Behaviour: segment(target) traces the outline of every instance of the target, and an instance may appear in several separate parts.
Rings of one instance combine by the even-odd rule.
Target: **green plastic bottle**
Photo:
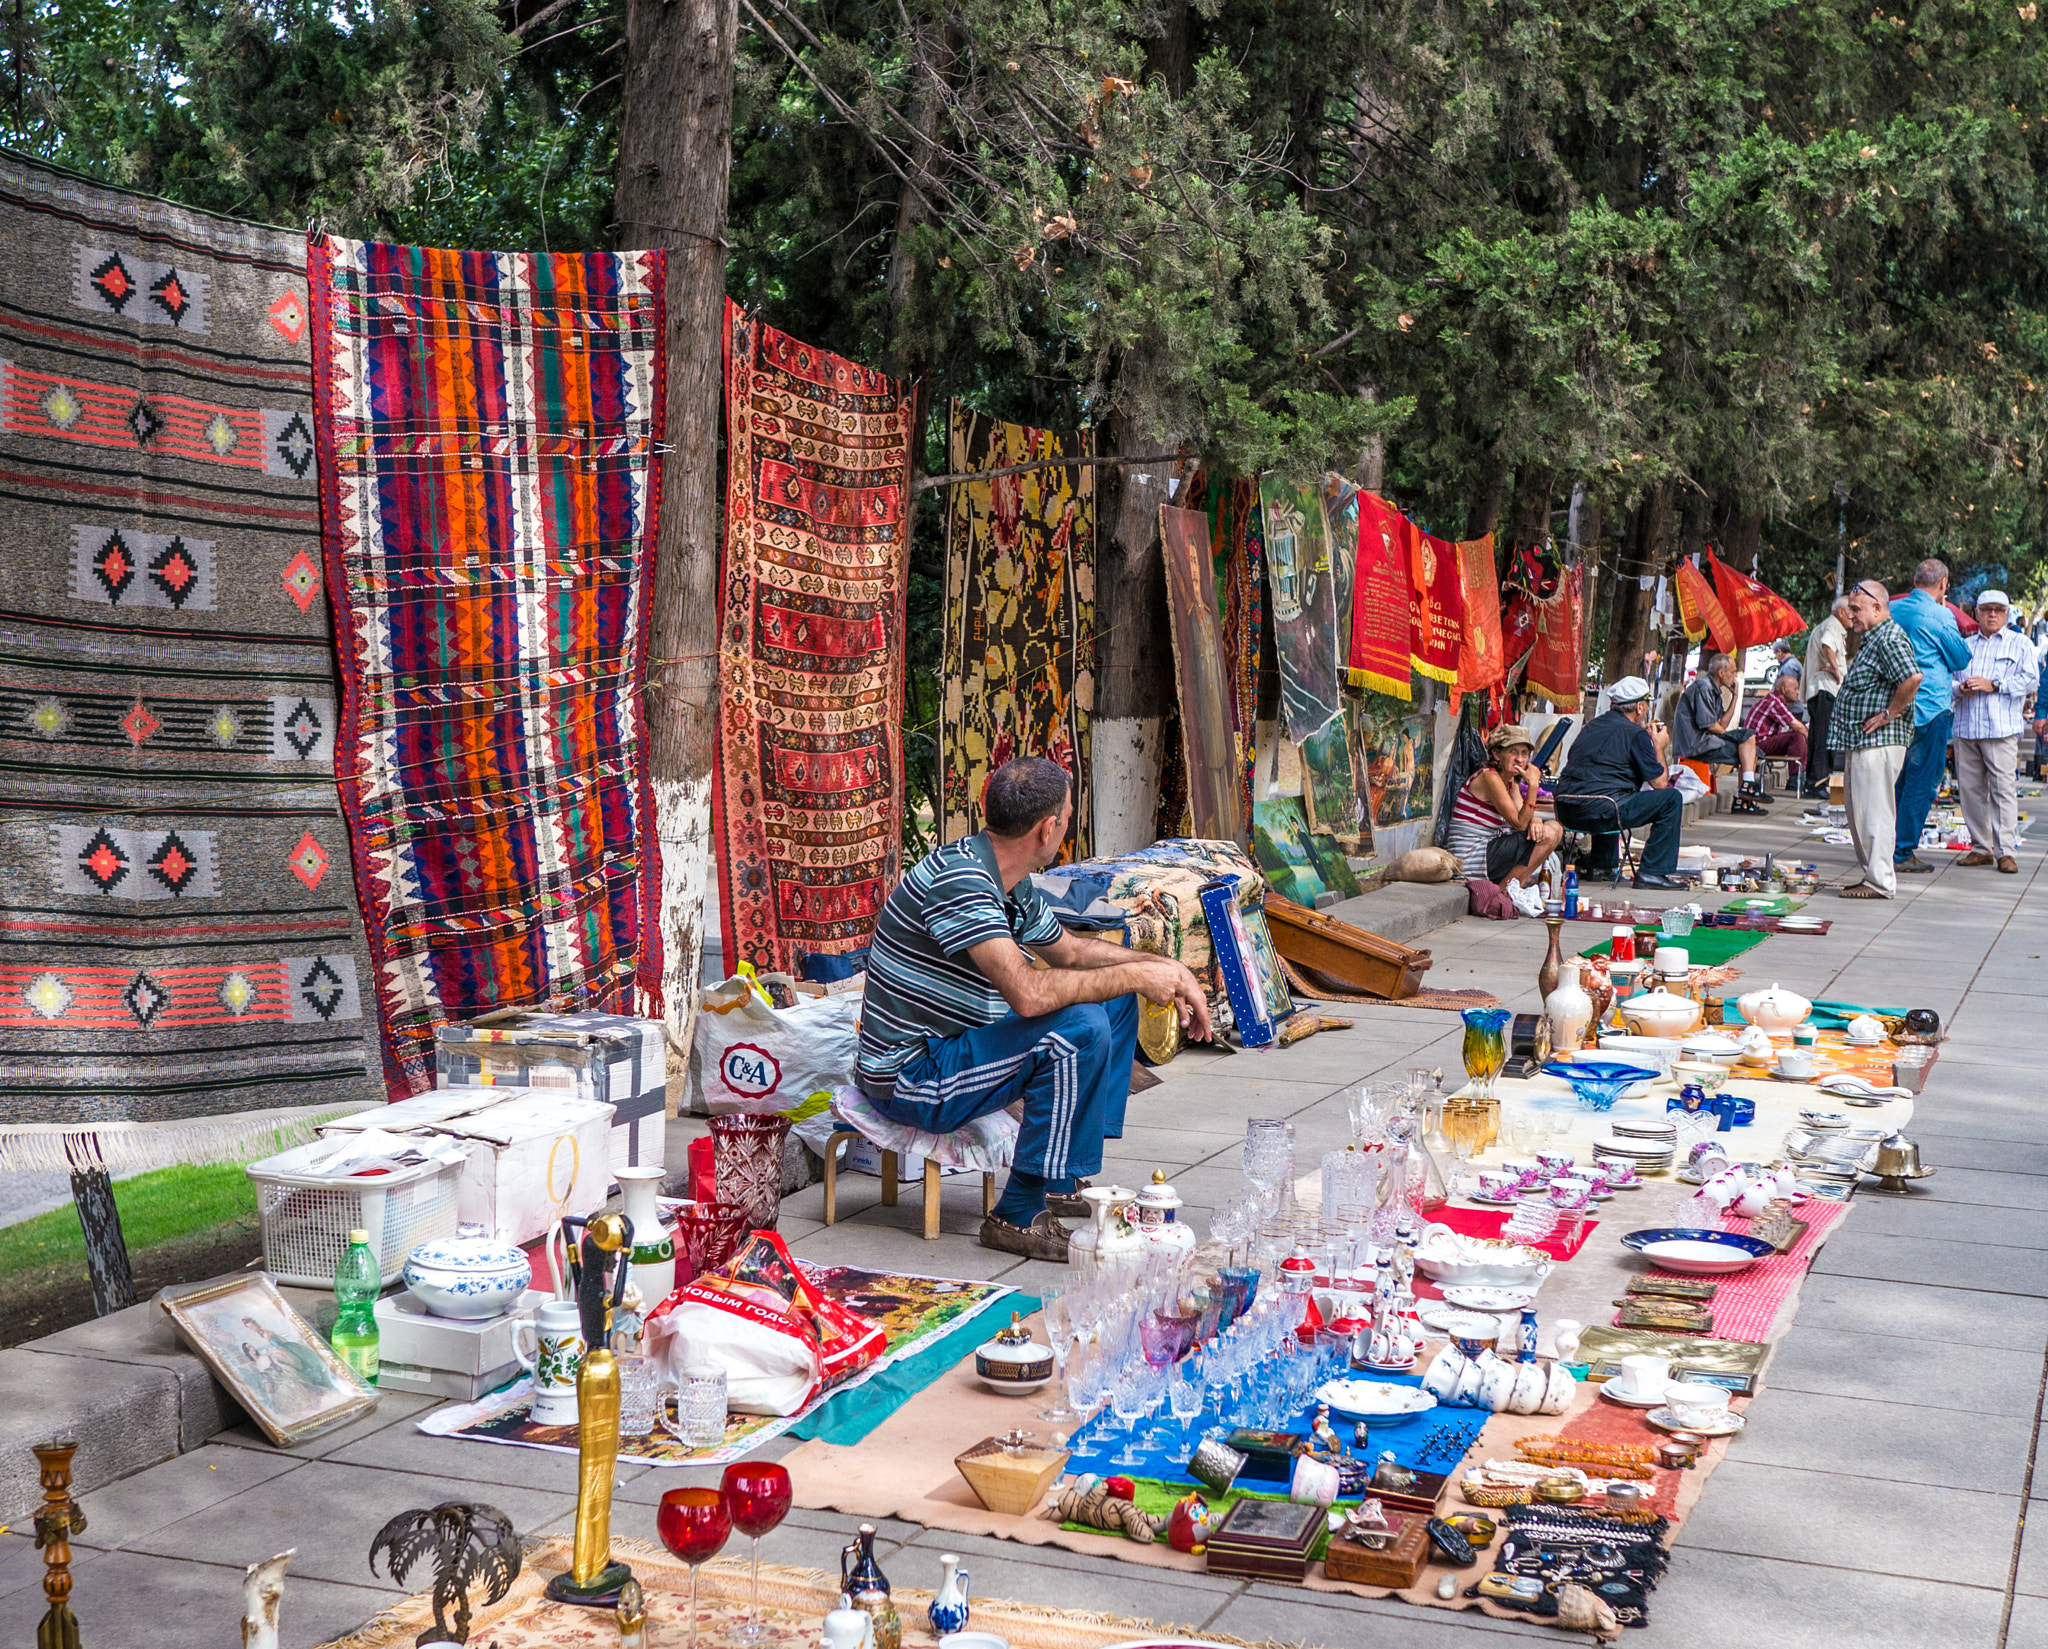
[[[339,1313],[329,1341],[334,1349],[367,1386],[377,1386],[379,1363],[379,1332],[373,1312],[381,1288],[381,1273],[365,1230],[356,1229],[349,1232],[349,1245],[337,1268],[334,1287]]]

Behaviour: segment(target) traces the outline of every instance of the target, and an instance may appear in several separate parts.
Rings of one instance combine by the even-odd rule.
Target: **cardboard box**
[[[603,1208],[612,1184],[613,1107],[558,1089],[487,1088],[442,1089],[383,1107],[335,1119],[321,1128],[323,1134],[377,1127],[397,1132],[427,1132],[463,1142],[467,1156],[456,1185],[457,1222],[481,1224],[499,1240],[524,1244],[544,1235],[563,1214],[591,1214]]]
[[[523,1372],[513,1349],[516,1326],[551,1296],[530,1288],[511,1312],[481,1321],[433,1317],[419,1300],[404,1290],[378,1299],[373,1310],[379,1331],[379,1388],[469,1401],[504,1385]]]
[[[665,1144],[667,1049],[661,1021],[603,1013],[552,1013],[521,1009],[508,1009],[439,1028],[435,1047],[438,1088],[486,1086],[563,1090],[615,1107],[610,1167],[663,1165]]]

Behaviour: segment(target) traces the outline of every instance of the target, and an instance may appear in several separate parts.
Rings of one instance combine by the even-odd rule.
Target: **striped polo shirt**
[[[893,1092],[897,1073],[924,1049],[926,1042],[992,1024],[1010,1012],[1007,1001],[966,955],[970,948],[992,938],[1010,937],[1023,946],[1056,943],[1064,929],[1027,876],[1007,896],[1001,885],[993,849],[982,834],[938,848],[909,871],[890,894],[875,926],[867,968],[856,1068],[858,1085],[871,1096],[886,1098]]]

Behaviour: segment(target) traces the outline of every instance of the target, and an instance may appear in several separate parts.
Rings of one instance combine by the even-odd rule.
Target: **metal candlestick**
[[[79,1625],[67,1602],[72,1588],[69,1538],[86,1530],[85,1514],[71,1498],[72,1462],[78,1446],[76,1440],[60,1439],[31,1448],[39,1463],[44,1500],[34,1517],[36,1546],[43,1551],[46,1570],[42,1586],[50,1603],[36,1634],[37,1649],[80,1649]]]

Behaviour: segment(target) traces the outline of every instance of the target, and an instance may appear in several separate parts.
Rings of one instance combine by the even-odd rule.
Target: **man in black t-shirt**
[[[1580,880],[1614,878],[1619,872],[1619,831],[1650,825],[1651,832],[1634,885],[1640,888],[1674,888],[1685,885],[1674,877],[1679,845],[1682,797],[1668,784],[1669,736],[1662,724],[1648,721],[1650,687],[1642,678],[1629,675],[1608,688],[1609,710],[1588,723],[1580,732],[1554,785],[1556,815],[1560,823],[1593,836],[1592,862],[1578,865]]]

